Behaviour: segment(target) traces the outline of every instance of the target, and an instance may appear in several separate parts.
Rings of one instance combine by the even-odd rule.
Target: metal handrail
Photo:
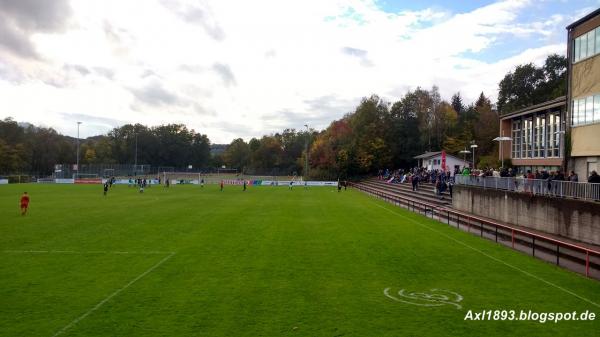
[[[460,226],[461,218],[465,222],[464,220],[475,221],[479,222],[482,232],[484,224],[496,227],[496,236],[497,234],[497,229],[500,228],[510,231],[513,249],[516,239],[515,234],[523,234],[532,238],[535,247],[535,240],[538,239],[545,241],[557,246],[557,264],[559,264],[559,259],[560,255],[558,247],[570,248],[586,254],[585,275],[590,277],[590,254],[595,255],[600,257],[600,250],[598,250],[563,241],[547,236],[521,229],[466,213],[445,207],[440,206],[411,198],[395,195],[380,191],[375,188],[349,182],[349,186],[353,187],[371,194],[396,202],[405,201],[409,210],[411,202],[414,210],[415,206],[426,211],[431,209],[432,217],[435,215],[433,211],[437,211],[438,221],[441,221],[441,215],[446,212],[448,224],[450,223],[450,215],[456,216],[457,220],[457,225]],[[468,222],[470,228],[471,223]]]
[[[600,183],[577,182],[557,180],[532,179],[521,177],[504,177],[482,176],[471,176],[455,175],[454,180],[456,185],[473,186],[488,189],[507,190],[511,191],[529,193],[533,195],[540,195],[594,201],[600,201]]]

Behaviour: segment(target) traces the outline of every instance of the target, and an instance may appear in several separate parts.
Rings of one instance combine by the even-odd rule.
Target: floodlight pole
[[[78,175],[79,169],[79,163],[80,145],[80,132],[79,134],[80,128],[80,124],[82,124],[82,122],[81,121],[77,121],[77,141],[76,160],[76,169]]]
[[[500,148],[499,155],[501,158],[501,167],[504,168],[504,164],[503,145],[503,141],[507,141],[512,140],[512,138],[503,136],[504,132],[502,131],[500,136],[493,139],[494,141],[498,141],[500,144]]]
[[[470,153],[467,149],[466,151],[466,146],[465,149],[459,152],[463,154],[463,168],[467,167],[466,166],[466,156],[469,152]]]
[[[504,169],[504,161],[503,146],[502,142],[504,141],[500,140],[500,148],[501,164],[501,168]],[[501,138],[505,137],[504,136],[504,132],[502,129],[501,134]]]
[[[472,166],[474,170],[475,168],[475,151],[478,146],[478,145],[475,144],[475,141],[472,141],[472,143],[470,147],[471,147],[472,151],[472,160],[473,164]]]
[[[500,149],[501,163],[501,167],[503,170],[504,166],[504,159],[502,143],[503,143],[501,139],[500,144]]]
[[[137,165],[138,147],[138,140],[137,129],[135,132],[135,148],[134,165],[134,170],[137,174]]]
[[[305,152],[306,150],[305,158],[305,173],[304,171],[305,181],[308,179],[308,164],[309,150],[308,148],[310,135],[309,128],[308,124],[303,125],[306,127],[307,131],[307,135],[305,145]]]

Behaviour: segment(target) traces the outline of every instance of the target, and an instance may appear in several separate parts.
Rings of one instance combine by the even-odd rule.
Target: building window
[[[595,53],[598,54],[600,53],[600,27],[599,27],[594,31],[596,31],[595,36],[596,37],[595,41]]]
[[[581,124],[585,124],[585,114],[586,116],[585,109],[585,99],[581,99],[578,101],[579,105],[579,123]]]
[[[555,113],[553,114],[549,114],[548,118],[547,129],[547,157],[560,157],[560,135],[561,137],[560,120],[561,120],[560,113]]]
[[[594,122],[600,122],[600,95],[595,95],[594,98]]]
[[[512,136],[511,157],[515,159],[532,158],[560,157],[561,133],[561,111],[549,111],[549,112],[527,118],[513,120],[511,132]]]
[[[555,120],[555,115],[553,114],[549,114],[548,118],[547,131],[547,135],[548,153],[548,157],[552,157],[553,155],[554,135],[554,127],[555,123],[554,118]]]
[[[514,120],[512,124],[512,158],[520,158],[521,156],[521,121],[519,120]]]
[[[546,117],[547,116],[543,115],[536,116],[535,134],[534,138],[535,140],[535,146],[534,157],[538,157],[542,158],[546,156],[545,151],[546,146],[545,145],[545,125]]]
[[[533,137],[533,141],[531,142],[531,146],[533,150],[533,153],[531,157],[533,158],[537,157],[537,153],[539,148],[540,148],[540,144],[538,142],[538,137],[537,139],[538,133],[538,125],[539,120],[538,119],[539,117],[535,116],[537,117],[533,117],[533,123],[532,125],[533,127],[531,131]]]
[[[590,96],[586,98],[586,114],[585,118],[588,124],[594,121],[593,111],[594,109],[594,96]]]
[[[580,37],[581,42],[580,47],[580,55],[581,59],[583,59],[587,58],[587,34],[585,34]]]
[[[520,142],[520,158],[526,158],[526,135],[525,137],[526,129],[526,124],[524,120],[522,120],[521,123]]]
[[[544,117],[539,115],[534,118],[533,135],[533,157],[539,157],[540,155],[540,151],[542,147],[542,141],[540,137],[543,133],[540,129],[540,125],[542,124],[541,119]]]
[[[553,157],[560,157],[560,138],[561,132],[560,121],[561,119],[560,114],[556,114],[554,120],[554,132],[555,132],[554,136]]]
[[[522,158],[531,158],[532,156],[532,118],[528,118],[523,120],[522,141]]]
[[[588,48],[587,46],[588,57],[595,55],[595,30],[593,30],[587,33],[587,38]]]
[[[572,124],[573,126],[589,124],[600,122],[600,94],[596,94],[598,95],[594,95],[573,100],[572,109]]]
[[[573,58],[573,62],[577,62],[586,58],[591,57],[599,53],[600,53],[600,27],[597,28],[586,33],[575,39],[574,48]]]

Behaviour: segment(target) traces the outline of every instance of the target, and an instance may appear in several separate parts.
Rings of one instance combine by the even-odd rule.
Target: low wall
[[[536,195],[532,196],[524,193],[505,191],[475,187],[454,185],[452,204],[455,209],[481,216],[565,237],[583,242],[600,245],[600,203]]]

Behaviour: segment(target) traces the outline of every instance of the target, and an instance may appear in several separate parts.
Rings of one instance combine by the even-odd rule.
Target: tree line
[[[155,166],[184,167],[191,165],[204,168],[211,166],[210,141],[206,135],[198,133],[182,124],[172,124],[150,127],[139,124],[128,124],[111,130],[108,134],[80,140],[79,164],[150,164]],[[20,124],[10,118],[0,120],[0,174],[29,174],[39,176],[51,175],[55,164],[71,164],[77,161],[77,139],[59,134],[53,129]]]
[[[354,176],[366,174],[381,168],[407,168],[415,165],[413,157],[425,151],[445,150],[449,153],[456,153],[474,143],[478,145],[477,151],[479,166],[497,166],[498,149],[492,139],[498,135],[500,114],[506,113],[564,95],[566,91],[566,57],[551,54],[540,68],[531,64],[519,65],[500,81],[498,100],[494,105],[482,91],[476,101],[466,105],[460,93],[456,93],[447,101],[442,98],[436,85],[430,89],[418,88],[408,92],[396,102],[387,102],[376,95],[363,98],[356,108],[321,131],[286,129],[280,132],[251,139],[247,142],[240,138],[234,140],[221,151],[211,154],[211,147],[221,150],[218,144],[212,145],[208,137],[182,124],[172,124],[149,127],[139,124],[128,124],[115,128],[106,134],[82,140],[80,144],[80,164],[149,164],[156,166],[207,168],[224,166],[252,174],[304,174],[307,155],[310,177],[329,179],[341,176]],[[0,174],[17,174],[50,175],[55,164],[76,162],[76,138],[61,135],[53,129],[20,124],[8,118],[0,121]]]

